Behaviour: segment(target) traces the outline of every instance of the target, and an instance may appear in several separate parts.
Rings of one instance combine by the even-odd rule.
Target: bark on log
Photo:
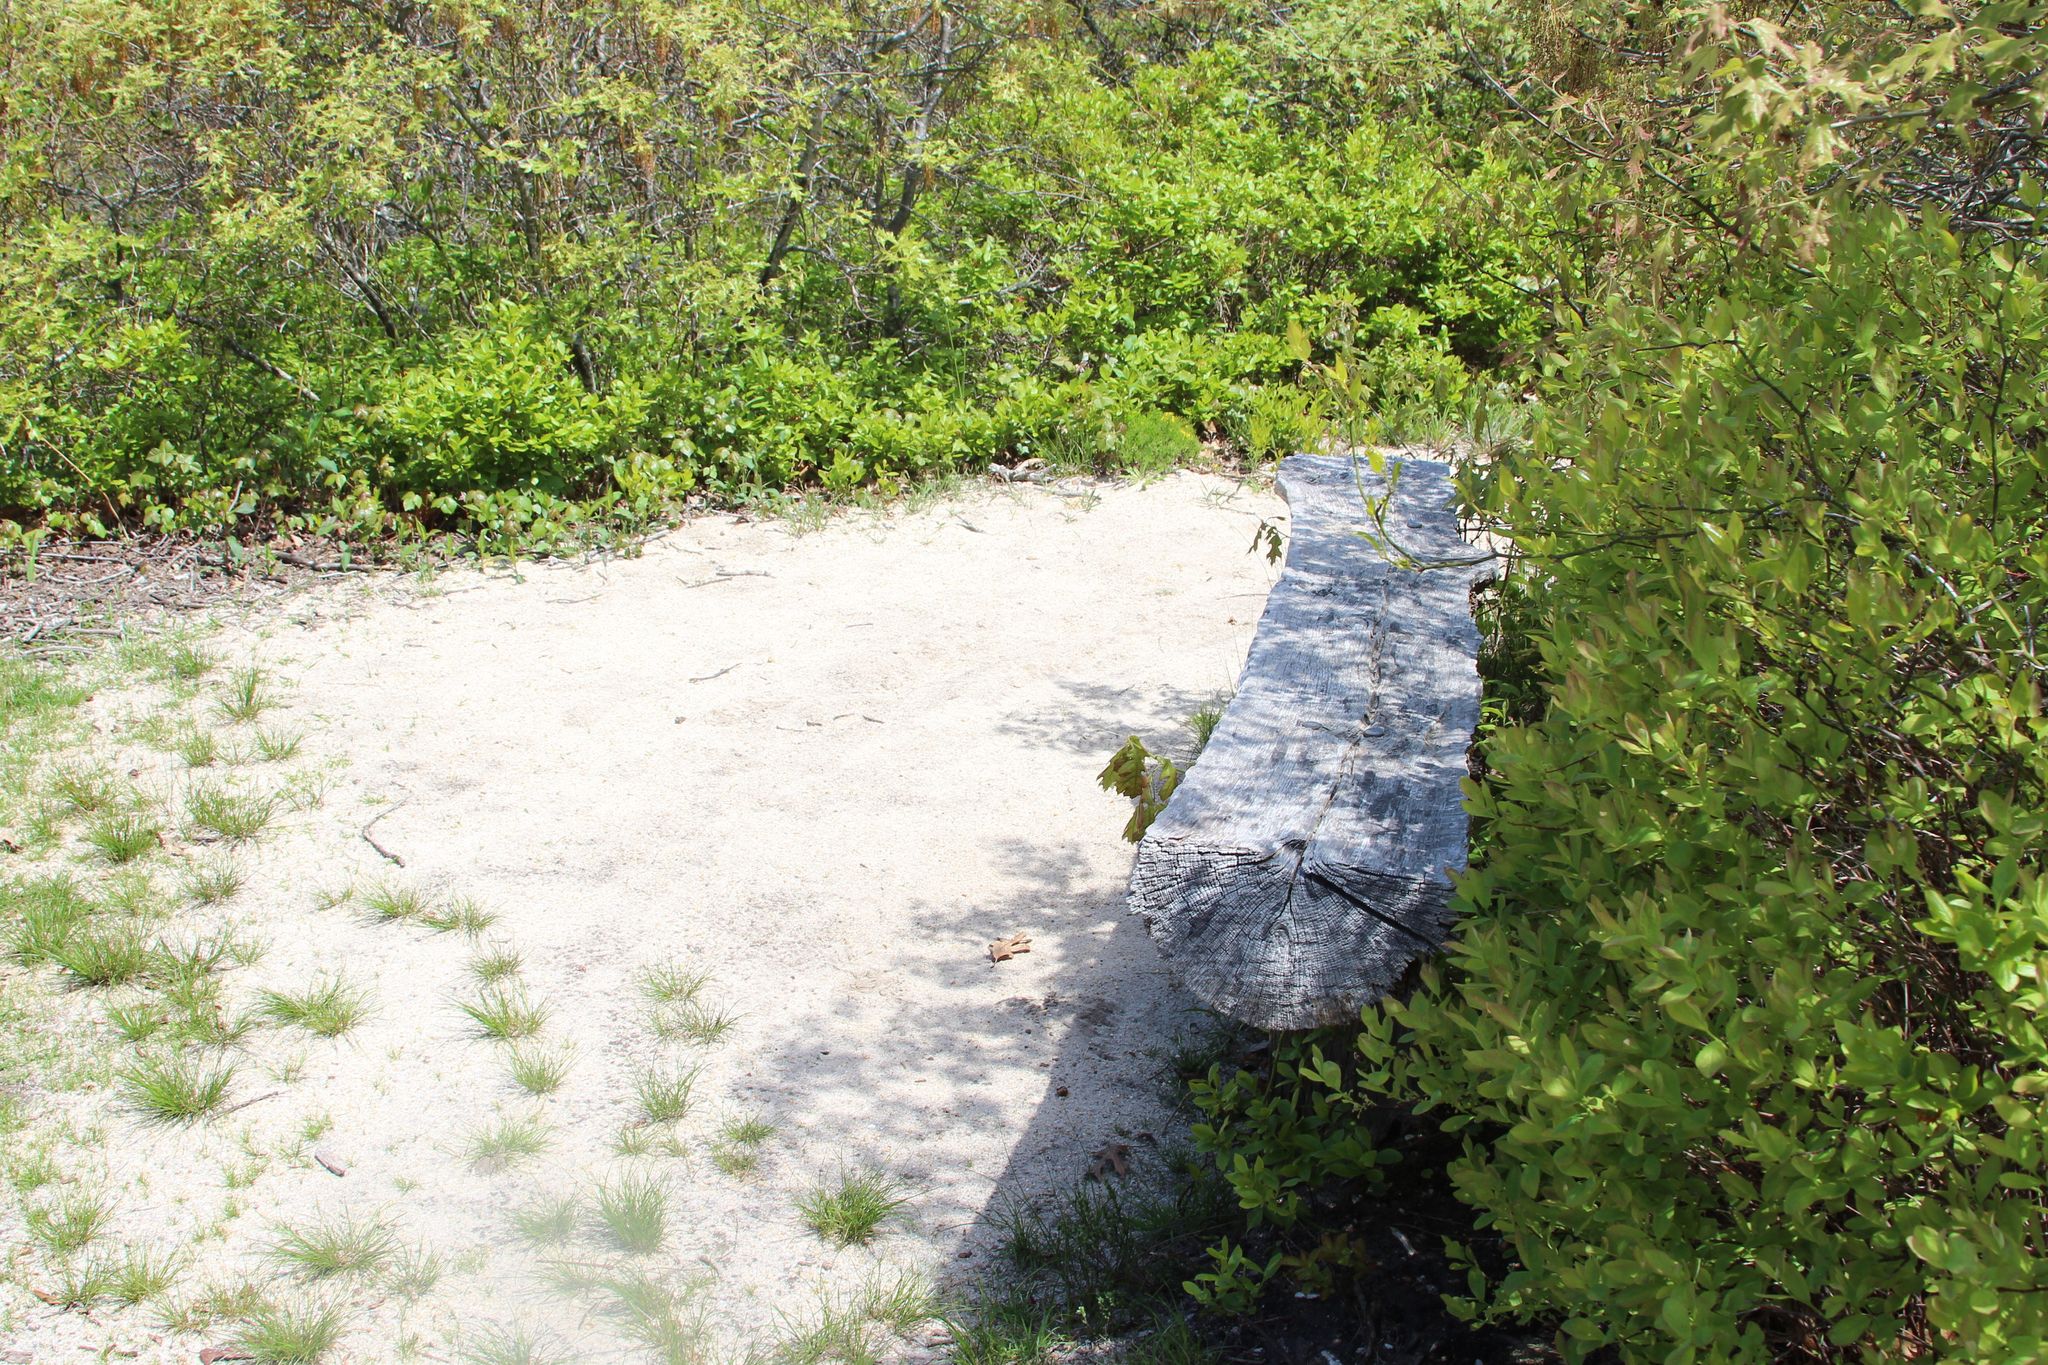
[[[1130,894],[1171,968],[1205,1005],[1265,1029],[1297,1029],[1339,1022],[1388,991],[1414,959],[1441,948],[1450,928],[1448,869],[1464,867],[1468,830],[1460,788],[1478,715],[1477,635],[1468,600],[1478,567],[1394,568],[1358,533],[1368,525],[1360,489],[1379,495],[1381,480],[1347,457],[1297,455],[1283,462],[1279,486],[1290,507],[1291,535],[1284,570],[1269,598],[1237,689],[1210,741],[1139,845]],[[1471,560],[1474,550],[1457,532],[1448,467],[1436,462],[1404,460],[1384,522],[1399,544],[1417,559]]]

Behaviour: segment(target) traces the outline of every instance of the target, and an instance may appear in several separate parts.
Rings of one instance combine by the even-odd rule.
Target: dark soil
[[[1460,1321],[1445,1307],[1444,1296],[1466,1292],[1465,1273],[1451,1264],[1443,1245],[1446,1236],[1474,1249],[1490,1273],[1502,1270],[1500,1250],[1472,1228],[1472,1210],[1453,1199],[1441,1176],[1442,1162],[1432,1134],[1415,1141],[1410,1162],[1398,1167],[1379,1196],[1350,1205],[1343,1233],[1360,1252],[1355,1275],[1318,1293],[1276,1286],[1263,1310],[1251,1318],[1200,1323],[1203,1334],[1223,1360],[1248,1365],[1528,1365],[1559,1360],[1547,1329],[1515,1325],[1475,1326]]]
[[[0,639],[32,653],[57,653],[87,647],[75,637],[118,636],[156,620],[278,596],[305,582],[351,569],[332,547],[281,544],[238,555],[219,542],[139,534],[100,540],[48,540],[29,551],[18,548],[0,556]]]

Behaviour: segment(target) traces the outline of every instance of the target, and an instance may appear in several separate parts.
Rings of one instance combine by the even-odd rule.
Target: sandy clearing
[[[560,1263],[688,1283],[727,1360],[887,1270],[941,1277],[971,1269],[991,1245],[990,1208],[1072,1185],[1102,1142],[1163,1135],[1156,1054],[1196,1023],[1123,901],[1126,803],[1097,789],[1094,775],[1126,733],[1161,737],[1234,680],[1274,571],[1246,546],[1277,498],[1201,475],[1076,498],[1041,489],[983,489],[918,513],[848,515],[805,535],[782,523],[704,519],[656,540],[637,559],[325,587],[225,633],[224,654],[260,661],[288,685],[282,719],[307,733],[301,766],[331,777],[325,799],[244,858],[252,877],[234,912],[271,942],[241,992],[340,970],[375,990],[379,1012],[342,1041],[305,1043],[266,1029],[250,1036],[246,1093],[282,1092],[204,1130],[145,1130],[88,1095],[72,1123],[107,1126],[124,1235],[188,1244],[193,1276],[278,1273],[260,1254],[272,1231],[342,1214],[379,1219],[443,1258],[444,1274],[417,1297],[334,1282],[305,1292],[349,1306],[341,1359],[454,1358],[496,1326],[529,1325],[571,1360],[648,1359],[591,1295],[565,1292]],[[485,940],[518,951],[527,992],[551,1009],[544,1037],[575,1055],[562,1090],[534,1100],[511,1083],[503,1045],[470,1039],[454,1000],[476,996],[462,939],[320,905],[324,892],[386,881],[472,897],[499,916]],[[655,1173],[670,1190],[671,1227],[659,1254],[625,1258],[586,1225],[572,1243],[540,1249],[513,1234],[510,1213],[560,1194],[580,1199],[625,1170]],[[795,1196],[858,1166],[879,1168],[915,1191],[902,1219],[871,1247],[832,1250],[801,1224]],[[154,1337],[147,1309],[85,1318],[28,1304],[1,1334],[44,1356],[113,1341],[148,1358],[189,1359],[200,1338]],[[708,1047],[656,1037],[634,975],[667,960],[709,973],[702,1000],[738,1016],[733,1030]],[[635,1129],[634,1077],[658,1065],[700,1066],[691,1114],[670,1130]],[[502,1170],[478,1169],[462,1147],[497,1116],[538,1118],[548,1150]],[[734,1178],[708,1159],[721,1122],[744,1113],[775,1125],[757,1173]],[[986,943],[1021,930],[1031,954],[993,966]],[[374,816],[376,841],[406,861],[392,868],[359,834]],[[338,1179],[313,1164],[315,1149],[348,1168]]]

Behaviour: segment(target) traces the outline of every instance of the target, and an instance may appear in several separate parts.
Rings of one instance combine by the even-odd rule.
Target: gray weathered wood
[[[1468,602],[1477,567],[1412,570],[1393,567],[1357,532],[1368,525],[1359,483],[1377,497],[1381,481],[1346,457],[1297,455],[1284,461],[1279,479],[1292,522],[1285,568],[1266,605],[1238,689],[1203,753],[1139,845],[1130,894],[1172,969],[1205,1005],[1267,1029],[1303,1028],[1344,1020],[1387,991],[1415,958],[1441,948],[1450,928],[1447,869],[1464,866],[1468,830],[1459,787],[1478,715],[1477,637]],[[1449,469],[1435,461],[1404,461],[1385,520],[1397,543],[1417,560],[1471,560],[1454,519]]]

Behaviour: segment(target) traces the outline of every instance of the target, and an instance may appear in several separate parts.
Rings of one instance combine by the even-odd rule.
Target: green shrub
[[[1479,494],[1541,567],[1510,622],[1539,645],[1547,708],[1490,740],[1491,781],[1474,791],[1485,859],[1459,886],[1468,926],[1413,1000],[1367,1014],[1366,1085],[1418,1101],[1472,1136],[1452,1178],[1515,1250],[1521,1266],[1476,1296],[1495,1313],[1558,1315],[1574,1352],[1610,1342],[1644,1355],[1763,1359],[1808,1334],[1846,1348],[2016,1360],[2048,1349],[2040,1191],[2048,1185],[2048,1142],[2036,1116],[2048,1073],[2038,969],[2048,958],[2048,883],[2039,874],[2048,807],[2048,735],[2033,639],[2048,597],[2041,490],[2048,460],[2030,433],[2048,422],[2048,279],[1999,252],[1968,253],[1944,230],[1872,211],[1838,224],[1826,266],[1788,293],[1751,283],[1684,320],[1618,304],[1557,377],[1590,395],[1544,427],[1535,451]],[[2022,374],[1991,413],[1985,386]],[[1649,373],[1614,360],[1659,355]]]
[[[1146,411],[1131,414],[1123,423],[1118,442],[1117,459],[1124,468],[1141,473],[1160,473],[1194,459],[1201,454],[1201,444],[1192,426],[1184,419],[1170,413]]]
[[[443,515],[455,512],[462,492],[519,490],[558,498],[601,491],[609,481],[612,460],[631,452],[647,417],[643,397],[633,384],[614,385],[605,395],[589,393],[578,378],[567,341],[549,332],[536,310],[507,304],[494,311],[485,328],[448,338],[446,358],[401,372],[373,420],[377,448],[392,468],[392,487],[408,496],[408,509],[430,501]]]

